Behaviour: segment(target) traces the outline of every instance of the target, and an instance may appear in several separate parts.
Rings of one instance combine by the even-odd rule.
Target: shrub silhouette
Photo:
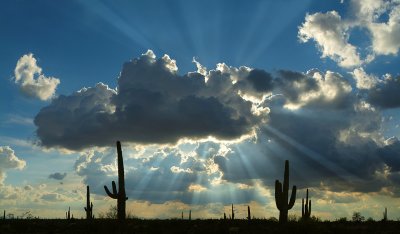
[[[121,144],[118,140],[116,144],[117,144],[118,164],[118,192],[116,186],[115,181],[112,181],[112,186],[113,192],[111,193],[107,187],[108,186],[104,186],[106,192],[108,196],[114,199],[117,199],[117,206],[118,214],[117,212],[118,220],[125,220],[126,218],[126,201],[129,197],[126,197],[125,187],[124,172],[124,168],[122,152],[121,148]]]
[[[288,219],[288,210],[289,210],[294,206],[296,197],[296,186],[293,186],[291,195],[289,203],[288,202],[289,179],[289,162],[287,159],[285,162],[284,178],[283,185],[282,187],[282,183],[277,180],[275,182],[275,197],[276,205],[279,211],[279,222],[284,223],[286,223]]]
[[[362,213],[358,212],[354,212],[352,216],[352,221],[355,222],[363,222],[365,219],[365,217],[360,214]]]

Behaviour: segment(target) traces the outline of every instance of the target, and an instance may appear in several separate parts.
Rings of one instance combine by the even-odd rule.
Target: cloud
[[[329,57],[338,63],[341,67],[352,67],[361,65],[363,62],[361,59],[356,47],[349,43],[349,35],[348,31],[349,27],[342,19],[338,12],[334,11],[324,13],[306,14],[305,21],[299,28],[299,37],[302,42],[306,42],[312,39],[316,42],[322,53],[322,58]]]
[[[328,108],[332,107],[336,108],[340,108],[348,105],[351,101],[352,93],[351,95],[352,88],[348,81],[347,81],[338,73],[327,71],[325,74],[315,68],[306,72],[305,74],[297,72],[287,71],[280,71],[276,82],[279,84],[274,92],[278,93],[282,92],[285,103],[284,107],[291,109],[296,109],[307,106],[314,106],[316,105],[322,108]]]
[[[13,169],[17,169],[21,170],[26,166],[26,162],[25,161],[18,158],[15,154],[14,150],[8,146],[0,146],[0,184],[3,182],[6,176],[6,170]]]
[[[261,179],[266,186],[273,186],[274,180],[282,177],[282,170],[285,159],[289,159],[291,167],[291,181],[300,188],[309,187],[320,187],[322,183],[332,191],[363,192],[380,192],[385,188],[392,190],[392,197],[400,195],[395,189],[398,185],[397,176],[399,172],[398,163],[396,159],[400,157],[396,141],[392,139],[386,140],[382,135],[383,129],[380,111],[352,90],[350,84],[337,73],[329,72],[323,73],[313,69],[305,74],[289,72],[280,73],[280,80],[294,81],[299,85],[290,85],[282,86],[295,89],[294,95],[274,95],[262,104],[269,107],[268,121],[256,134],[256,140],[248,139],[240,143],[230,146],[227,154],[212,158],[222,173],[222,179],[234,183],[251,183],[255,179]],[[304,83],[313,84],[304,89]],[[299,108],[292,108],[295,104]]]
[[[48,177],[48,178],[58,180],[63,180],[67,175],[67,173],[62,173],[64,174],[57,172],[56,173],[50,174]]]
[[[55,202],[64,201],[66,200],[64,196],[60,194],[56,193],[45,193],[47,194],[43,194],[40,198],[45,201],[50,202]]]
[[[199,65],[202,71],[179,75],[176,62],[166,55],[158,59],[151,50],[140,57],[124,64],[117,87],[113,89],[102,83],[90,88],[84,88],[68,96],[60,95],[34,117],[38,136],[44,147],[59,147],[77,150],[97,146],[94,150],[88,150],[75,162],[75,170],[85,183],[90,185],[94,193],[104,195],[103,186],[116,179],[117,171],[115,149],[100,148],[114,144],[117,139],[124,142],[125,165],[128,196],[134,199],[142,199],[157,203],[174,200],[190,203],[221,202],[224,193],[233,200],[244,202],[253,200],[264,203],[261,187],[254,184],[260,183],[267,188],[273,185],[274,180],[282,177],[282,166],[285,159],[289,159],[292,166],[293,183],[302,188],[324,186],[332,191],[371,192],[392,191],[392,196],[400,195],[394,188],[398,185],[400,172],[397,166],[398,151],[383,136],[382,115],[378,103],[372,101],[373,93],[384,87],[395,87],[389,78],[374,83],[361,76],[358,87],[352,87],[352,82],[337,72],[312,69],[304,73],[287,70],[281,70],[274,73],[247,67],[231,67],[223,63],[217,64],[215,69],[209,70]],[[227,193],[233,189],[241,191],[233,197]],[[355,69],[356,76],[363,75],[363,69]],[[235,139],[235,141],[220,141],[220,139]],[[167,146],[162,143],[175,143]]]
[[[42,69],[37,64],[37,60],[33,56],[33,54],[26,54],[21,57],[18,61],[15,70],[15,82],[19,87],[22,93],[27,96],[39,99],[43,101],[48,100],[54,97],[57,86],[60,84],[60,80],[56,78],[52,77],[47,77],[42,73]]]
[[[400,107],[400,77],[392,77],[391,75],[387,74],[386,74],[381,82],[373,89],[368,92],[368,95],[367,100],[372,104],[378,107],[385,108],[385,109],[390,108],[395,108]]]
[[[182,76],[178,74],[176,63],[167,54],[157,60],[153,52],[149,51],[140,57],[124,64],[122,71],[118,80],[118,86],[115,90],[99,82],[95,87],[82,89],[68,96],[61,95],[53,99],[50,105],[41,109],[35,118],[34,122],[37,127],[37,135],[44,147],[60,147],[76,150],[92,146],[102,146],[109,145],[117,140],[142,143],[174,143],[183,138],[200,139],[211,136],[221,139],[236,139],[252,132],[255,126],[262,121],[263,116],[252,112],[253,104],[240,95],[244,93],[255,94],[269,89],[271,78],[265,71],[253,71],[246,67],[235,68],[222,64],[218,64],[216,70],[210,70],[206,76],[196,72],[190,72]]]
[[[357,1],[353,0],[352,3],[353,7],[357,12],[358,16],[358,20],[362,22],[359,24],[361,24],[368,29],[371,35],[372,44],[372,48],[374,52],[378,55],[397,55],[400,47],[400,4],[397,0],[387,1],[370,1]],[[381,20],[380,17],[385,14],[387,14],[387,20]]]
[[[356,87],[359,89],[366,89],[368,90],[375,87],[378,84],[379,80],[376,76],[367,74],[364,70],[363,68],[356,68],[351,73],[356,82]]]
[[[138,152],[124,145],[126,192],[130,200],[145,200],[154,203],[163,203],[167,201],[179,201],[189,204],[207,204],[211,202],[247,202],[254,200],[265,202],[265,198],[263,198],[260,191],[254,187],[250,187],[246,189],[240,189],[238,185],[223,182],[218,179],[222,177],[212,158],[218,154],[222,154],[223,150],[218,143],[208,142],[203,143],[183,143],[176,147],[154,147],[154,152],[153,150],[143,153]],[[105,185],[109,186],[112,180],[117,181],[117,171],[115,149],[102,151],[90,151],[80,157],[75,164],[75,169],[78,175],[82,177],[84,183],[90,185],[92,193],[106,196],[103,186]],[[238,189],[233,196],[230,192],[233,189]],[[130,155],[135,155],[134,159]]]
[[[376,55],[397,55],[400,47],[400,5],[398,1],[368,0],[366,1],[352,0],[350,2],[351,15],[344,18],[335,11],[330,11],[325,13],[319,12],[312,14],[307,14],[303,23],[299,28],[298,35],[301,42],[306,42],[313,39],[322,53],[323,58],[328,57],[337,62],[339,66],[347,68],[357,67],[369,63],[375,59]],[[366,31],[365,36],[370,45],[364,49],[350,43],[349,38],[356,33],[360,33],[353,29],[360,29]],[[360,53],[366,54],[362,59]],[[388,17],[381,17],[386,15]]]

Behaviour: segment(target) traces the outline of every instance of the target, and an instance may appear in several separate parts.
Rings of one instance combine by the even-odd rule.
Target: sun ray
[[[145,48],[153,48],[151,49],[157,48],[152,40],[142,33],[139,29],[134,27],[134,24],[130,23],[109,6],[100,1],[92,2],[82,1],[78,1],[85,9],[95,14],[117,30],[135,43]]]
[[[298,142],[294,139],[288,136],[276,129],[271,126],[267,125],[263,127],[267,132],[271,134],[293,147],[307,157],[321,165],[325,170],[330,172],[336,176],[346,181],[350,179],[355,180],[362,180],[353,173],[335,164],[328,159],[323,157],[322,155],[312,150]]]

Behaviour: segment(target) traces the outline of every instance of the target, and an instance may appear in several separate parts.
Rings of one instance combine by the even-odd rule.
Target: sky
[[[289,215],[301,216],[301,201],[308,187],[312,203],[312,215],[330,220],[351,216],[354,211],[377,220],[382,219],[384,208],[388,206],[388,219],[400,219],[400,72],[400,0],[356,0],[214,1],[155,0],[137,1],[45,1],[1,1],[0,17],[0,209],[19,217],[29,211],[32,215],[47,218],[63,218],[69,206],[75,217],[84,217],[86,185],[90,185],[95,217],[105,213],[116,201],[106,196],[103,186],[117,180],[116,141],[122,141],[127,195],[127,212],[141,218],[176,218],[192,210],[192,218],[222,218],[224,212],[229,213],[231,203],[235,205],[235,217],[246,218],[249,204],[253,215],[260,218],[278,217],[274,196],[274,180],[282,180],[285,160],[290,161],[290,185],[297,185],[297,200]]]

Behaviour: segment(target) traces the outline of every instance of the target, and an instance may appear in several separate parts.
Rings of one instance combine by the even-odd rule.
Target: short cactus
[[[286,223],[288,219],[288,210],[289,210],[294,206],[296,197],[296,186],[293,186],[292,191],[289,202],[288,204],[289,179],[289,162],[287,159],[285,162],[284,178],[283,185],[282,187],[282,183],[277,180],[275,182],[275,197],[276,205],[279,211],[279,222],[282,223]]]
[[[87,188],[87,192],[86,207],[84,207],[84,209],[86,213],[86,219],[89,220],[93,218],[93,203],[90,202],[90,190],[88,185]]]
[[[189,210],[189,220],[191,220],[191,210]]]
[[[114,199],[117,199],[117,214],[118,220],[125,220],[126,216],[126,201],[129,197],[126,197],[125,187],[124,172],[124,168],[122,152],[121,148],[121,144],[118,140],[117,143],[118,165],[118,192],[116,186],[115,181],[112,181],[112,188],[113,192],[111,193],[107,187],[108,186],[104,186],[106,192],[108,196]]]
[[[306,191],[306,200],[304,204],[304,197],[302,200],[302,219],[304,220],[308,220],[310,218],[311,214],[311,200],[308,200],[308,188]]]

